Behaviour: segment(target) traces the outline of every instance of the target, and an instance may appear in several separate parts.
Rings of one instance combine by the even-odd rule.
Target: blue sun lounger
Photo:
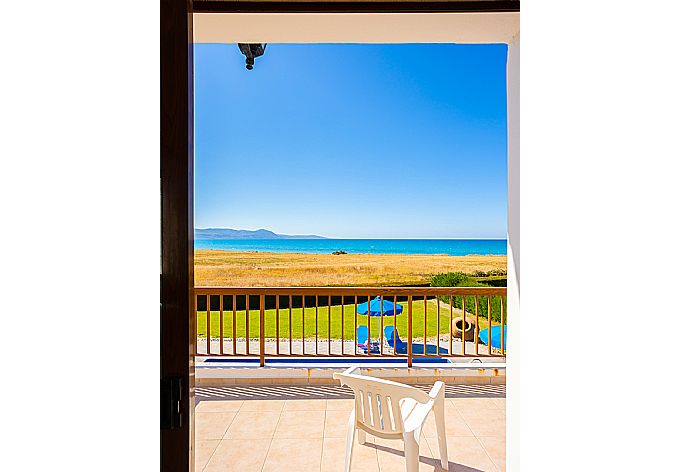
[[[406,353],[407,347],[406,343],[401,340],[395,327],[391,326],[386,326],[384,329],[384,335],[387,342],[390,347],[395,349],[395,352]]]
[[[369,332],[367,326],[357,326],[357,347],[361,349],[365,352],[369,352]],[[379,353],[379,348],[378,344],[372,337],[371,342],[371,353]]]
[[[491,345],[493,348],[500,349],[501,347],[501,325],[495,325],[491,327]],[[478,338],[485,344],[488,344],[488,328],[479,331]],[[507,326],[504,326],[504,348],[507,344]]]

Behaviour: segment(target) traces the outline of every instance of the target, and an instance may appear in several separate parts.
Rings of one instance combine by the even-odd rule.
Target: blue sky
[[[244,69],[244,58],[236,45],[195,44],[195,227],[262,228],[285,234],[310,234],[346,238],[505,238],[507,223],[507,153],[505,71],[506,45],[401,44],[397,45],[294,45],[270,44],[251,72]]]

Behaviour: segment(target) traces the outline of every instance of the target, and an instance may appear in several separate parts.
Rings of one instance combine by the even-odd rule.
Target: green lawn
[[[344,315],[340,306],[332,306],[330,312],[331,339],[354,339],[354,305],[345,305]],[[435,337],[438,331],[437,320],[440,322],[440,334],[449,334],[450,322],[448,308],[441,307],[440,316],[437,318],[437,308],[435,300],[427,302],[427,338]],[[413,310],[412,333],[413,337],[424,337],[424,300],[413,301]],[[316,333],[317,319],[315,308],[306,308],[304,315],[304,337],[313,339]],[[318,307],[318,337],[324,339],[328,337],[329,324],[328,307]],[[276,338],[276,309],[265,310],[265,337]],[[303,325],[301,308],[292,308],[292,337],[301,339]],[[289,309],[279,309],[279,337],[289,338]],[[260,314],[259,310],[249,310],[249,337],[259,338],[259,328]],[[371,336],[375,338],[379,337],[380,322],[384,321],[384,326],[393,326],[394,320],[392,316],[386,317],[371,317]],[[406,340],[408,330],[407,323],[407,304],[405,301],[403,312],[396,316],[398,333],[402,339]],[[246,312],[243,310],[236,313],[237,322],[236,331],[237,337],[245,337],[246,329]],[[224,338],[231,338],[233,330],[233,312],[223,312]],[[197,332],[200,337],[206,337],[207,313],[199,311],[197,315]],[[211,337],[218,337],[220,333],[220,312],[211,311]],[[367,325],[367,315],[357,315],[357,325]],[[486,319],[480,317],[480,329],[487,327],[488,323]]]

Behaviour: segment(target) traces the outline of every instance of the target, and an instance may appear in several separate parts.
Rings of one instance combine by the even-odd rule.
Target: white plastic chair
[[[448,471],[448,461],[444,414],[445,383],[437,380],[428,394],[411,386],[354,373],[360,367],[354,366],[341,373],[335,373],[333,377],[354,390],[355,406],[349,420],[345,462],[345,472],[350,472],[356,430],[359,444],[365,444],[367,432],[377,437],[385,439],[403,439],[407,472],[419,472],[419,444],[422,427],[429,413],[433,411],[435,419],[442,468]]]

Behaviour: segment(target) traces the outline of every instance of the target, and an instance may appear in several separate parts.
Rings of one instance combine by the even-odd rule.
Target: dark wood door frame
[[[160,131],[161,239],[160,375],[161,379],[161,413],[160,452],[161,470],[187,472],[194,469],[194,358],[193,319],[190,315],[193,310],[193,71],[192,0],[160,0]]]
[[[296,13],[301,12],[348,13],[355,12],[378,13],[401,12],[481,12],[520,11],[519,0],[423,1],[305,1],[160,0],[160,118],[161,236],[160,353],[161,409],[160,454],[161,471],[194,471],[194,364],[193,287],[193,166],[194,162],[193,141],[193,12],[265,12]],[[171,385],[178,387],[179,404],[171,401]],[[162,420],[179,408],[177,421]]]

